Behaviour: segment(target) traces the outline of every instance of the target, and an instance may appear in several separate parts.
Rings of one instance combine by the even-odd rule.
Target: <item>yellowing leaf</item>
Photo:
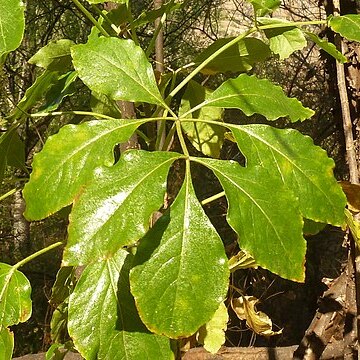
[[[258,303],[258,299],[252,296],[240,296],[239,298],[235,298],[231,300],[231,305],[234,311],[240,320],[246,320],[246,325],[256,333],[260,335],[267,336],[272,336],[281,334],[282,330],[274,332],[272,329],[272,322],[270,318],[263,312],[256,310],[256,304]]]
[[[345,209],[346,222],[354,239],[356,243],[358,248],[360,249],[360,222],[354,218],[353,214],[349,211],[350,210]]]
[[[241,250],[235,255],[230,258],[228,262],[229,268],[231,272],[233,272],[239,269],[257,268],[258,267],[254,258],[244,250]]]
[[[199,329],[199,331],[197,335],[197,339],[199,343],[203,344],[205,349],[209,352],[213,354],[217,353],[220,348],[225,342],[225,332],[227,328],[227,323],[229,318],[227,308],[224,303],[221,303],[219,307],[210,321]]]

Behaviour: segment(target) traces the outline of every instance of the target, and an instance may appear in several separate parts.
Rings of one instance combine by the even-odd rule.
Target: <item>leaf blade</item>
[[[349,40],[360,42],[360,15],[356,14],[350,14],[342,16],[336,16],[330,17],[329,21],[329,25],[332,29],[334,31],[338,33]]]
[[[25,214],[28,219],[37,220],[44,218],[52,214],[71,203],[82,188],[88,182],[93,170],[103,164],[111,165],[114,161],[113,148],[116,143],[127,141],[136,129],[144,120],[138,120],[134,121],[114,119],[115,120],[94,120],[78,125],[66,125],[55,135],[49,137],[41,152],[34,156],[33,167],[29,182],[25,186],[23,193],[27,204]]]
[[[129,245],[135,242],[145,234],[149,227],[152,213],[160,208],[163,204],[166,187],[166,179],[171,163],[183,155],[169,152],[149,152],[137,150],[129,150],[123,154],[118,163],[110,168],[102,167],[95,170],[95,179],[75,203],[70,218],[70,223],[68,231],[69,236],[63,257],[63,264],[68,265],[77,265],[84,264],[110,257],[120,248],[125,245]]]
[[[130,275],[131,291],[134,296],[140,316],[147,327],[156,333],[165,335],[171,338],[176,338],[191,335],[202,325],[211,319],[219,305],[224,300],[227,291],[229,271],[222,241],[205,214],[195,195],[189,175],[187,175],[179,194],[170,208],[170,212],[160,218],[155,225],[141,241],[135,256],[135,263]]]
[[[206,106],[211,106],[229,108],[239,108],[248,116],[258,113],[264,116],[269,120],[274,120],[280,117],[288,116],[292,122],[300,120],[305,120],[313,115],[314,111],[308,108],[303,107],[301,103],[296,98],[288,98],[280,87],[273,84],[268,80],[264,79],[260,79],[255,76],[250,76],[242,74],[235,79],[231,79],[226,81],[215,90],[208,98],[205,103]]]
[[[159,92],[156,82],[153,70],[142,49],[131,40],[127,40],[116,38],[111,38],[99,37],[85,44],[75,46],[71,48],[74,66],[83,82],[92,90],[108,96],[114,100],[124,100],[134,102],[145,102],[162,106],[167,107]]]

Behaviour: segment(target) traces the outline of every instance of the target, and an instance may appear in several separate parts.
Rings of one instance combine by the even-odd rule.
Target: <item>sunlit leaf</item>
[[[82,81],[92,90],[106,95],[115,100],[122,100],[152,103],[161,105],[166,107],[158,89],[152,67],[142,49],[131,40],[122,39],[111,37],[107,38],[103,37],[99,37],[85,44],[73,46],[71,50],[74,65]]]
[[[115,144],[127,141],[136,129],[145,120],[130,121],[113,119],[115,120],[94,120],[78,125],[66,125],[56,135],[49,137],[41,152],[34,156],[33,167],[29,182],[25,186],[23,193],[26,201],[26,208],[25,215],[28,219],[37,220],[44,218],[56,212],[62,208],[72,203],[74,199],[88,182],[91,177],[95,168],[102,165],[112,165],[114,161],[113,149]]]
[[[278,8],[280,6],[281,2],[280,0],[246,0],[248,1],[253,5],[254,9],[256,12],[257,16],[264,16],[272,12]]]
[[[85,264],[95,261],[108,258],[124,245],[130,245],[146,234],[149,227],[152,213],[157,210],[163,205],[166,188],[166,181],[169,169],[174,160],[182,156],[178,154],[169,152],[149,152],[138,150],[129,150],[123,154],[119,162],[111,168],[103,167],[95,169],[94,179],[79,199],[75,201],[70,217],[69,236],[63,257],[63,263],[67,265],[74,265]]]
[[[70,298],[69,309],[69,332],[74,342],[76,348],[86,360],[105,359],[114,359],[169,360],[175,358],[170,348],[170,343],[167,338],[152,334],[143,324],[138,315],[133,298],[129,290],[129,270],[132,264],[133,256],[120,249],[113,257],[98,263],[93,264],[86,267],[75,289]]]
[[[294,129],[278,129],[265,125],[246,125],[244,126],[232,126],[231,130],[241,151],[247,159],[248,166],[260,165],[266,168],[272,177],[278,177],[288,189],[292,190],[299,200],[300,208],[303,217],[318,222],[327,223],[337,226],[344,225],[344,210],[346,203],[345,196],[333,175],[334,161],[327,157],[326,151],[315,145],[310,137],[303,135]]]
[[[19,0],[1,0],[0,3],[0,66],[5,60],[6,54],[16,49],[21,43],[23,36],[25,25],[24,11],[25,7],[23,1]]]
[[[199,122],[181,122],[182,127],[186,133],[188,138],[196,149],[202,152],[203,154],[217,158],[219,157],[224,138],[224,128],[216,125]],[[191,109],[204,101],[207,95],[212,92],[194,81],[190,81],[182,98],[179,110],[179,117]],[[209,107],[202,107],[200,110],[192,113],[188,117],[205,119],[208,120],[221,120],[223,115],[223,111],[221,108]]]
[[[280,117],[288,116],[292,122],[308,119],[314,114],[313,110],[303,107],[301,103],[295,98],[288,98],[280,87],[275,85],[266,79],[260,79],[255,76],[250,76],[242,74],[235,79],[230,79],[226,81],[221,85],[209,96],[203,105],[228,108],[238,108],[244,112],[247,116],[253,115],[255,113],[263,115],[269,120],[274,120]]]
[[[198,328],[211,319],[219,305],[224,300],[227,291],[229,271],[222,241],[206,215],[196,197],[189,174],[187,174],[180,191],[167,213],[160,218],[141,241],[135,256],[134,267],[130,275],[132,293],[135,297],[140,316],[147,327],[156,333],[165,335],[171,338],[176,338],[189,336],[196,332]]]
[[[346,57],[339,51],[337,50],[335,45],[331,43],[326,40],[320,38],[316,35],[312,33],[306,31],[306,35],[316,44],[323,50],[340,62],[342,63],[346,63],[348,61]]]
[[[231,257],[228,262],[229,268],[231,272],[233,272],[239,269],[257,268],[258,266],[254,258],[244,250],[240,250],[237,254]]]
[[[14,338],[13,334],[8,328],[0,326],[0,360],[11,360],[12,358],[13,351],[14,347]]]
[[[23,274],[8,264],[0,263],[0,328],[15,325],[20,322],[24,322],[30,318],[32,309],[32,305],[30,296],[31,294],[31,287],[29,281]]]
[[[283,23],[284,27],[278,27],[264,30],[265,34],[269,40],[270,44],[270,48],[274,53],[279,55],[280,59],[284,59],[289,57],[292,53],[298,50],[302,50],[307,44],[307,42],[303,32],[299,28],[292,26],[287,26],[287,21],[278,19],[265,17],[263,18],[258,18],[258,22],[262,25],[278,25]]]
[[[227,323],[229,318],[227,308],[224,303],[221,303],[219,307],[210,321],[200,328],[198,334],[197,339],[199,343],[203,344],[205,349],[209,352],[213,354],[217,353],[222,345],[225,343],[225,332],[227,328]]]
[[[303,281],[305,277],[304,260],[305,260],[306,244],[302,234],[302,228],[303,224],[297,200],[293,194],[284,187],[280,180],[270,174],[262,167],[243,168],[236,162],[213,160],[215,159],[196,158],[196,162],[200,163],[212,170],[218,178],[225,192],[229,206],[227,217],[228,222],[238,235],[240,247],[253,257],[258,265],[267,269],[285,278],[297,281]]]
[[[72,40],[64,39],[55,41],[51,41],[45,46],[39,50],[38,50],[36,54],[31,57],[28,62],[35,65],[49,70],[65,72],[70,70],[72,66],[72,61],[70,52],[70,48],[75,44]]]
[[[252,69],[253,65],[258,62],[262,62],[271,55],[271,53],[268,45],[256,38],[245,38],[221,53],[213,60],[202,69],[202,72],[206,74],[214,74],[218,72],[246,72]],[[199,55],[198,55],[194,61],[196,64],[200,64],[216,51],[234,39],[235,38],[223,38],[217,40],[207,48]]]
[[[256,333],[260,335],[267,336],[272,336],[281,334],[283,330],[275,331],[272,330],[272,322],[270,318],[263,312],[256,309],[256,305],[259,300],[252,296],[241,296],[238,298],[233,298],[231,302],[232,307],[237,316],[242,320],[246,320],[246,325]]]
[[[360,42],[360,14],[347,14],[349,15],[329,17],[329,25],[332,29],[334,31],[338,33],[344,37],[349,40]]]

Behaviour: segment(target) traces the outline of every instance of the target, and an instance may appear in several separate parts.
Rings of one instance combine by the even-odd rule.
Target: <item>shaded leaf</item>
[[[74,83],[77,78],[77,73],[74,71],[72,71],[58,77],[58,81],[52,86],[46,94],[45,99],[45,104],[39,108],[39,111],[46,112],[50,112],[56,110],[60,105],[64,98],[70,96],[74,94],[76,90],[74,84]]]
[[[14,347],[14,338],[13,334],[8,328],[0,326],[0,360],[11,360],[12,358],[13,351]]]
[[[170,348],[169,340],[158,335],[151,334],[142,323],[138,315],[133,298],[129,290],[129,271],[132,265],[133,256],[120,249],[115,256],[104,261],[87,266],[82,274],[76,287],[70,298],[69,307],[69,332],[74,342],[76,348],[86,360],[99,359],[120,359],[133,360],[137,359],[152,360],[156,359],[163,360],[174,358]]]
[[[73,46],[71,50],[74,65],[82,81],[92,90],[106,95],[115,100],[123,100],[135,102],[144,102],[166,106],[159,92],[152,67],[142,49],[131,40],[122,39],[111,37],[107,38],[103,37],[99,37],[85,44]]]
[[[224,51],[202,69],[201,71],[206,74],[214,74],[218,72],[246,72],[252,69],[253,65],[257,62],[262,62],[268,58],[271,54],[269,46],[257,38],[246,38],[241,40],[236,44]],[[225,38],[217,40],[207,48],[199,55],[198,55],[194,61],[197,65],[204,61],[216,51],[234,39],[233,37],[231,38]]]
[[[359,250],[360,248],[360,223],[351,212],[347,209],[345,209],[346,224],[350,230],[352,236],[355,241],[355,242],[357,246]]]
[[[221,239],[203,210],[195,194],[189,174],[186,174],[185,180],[179,193],[167,213],[160,218],[141,241],[135,256],[134,267],[130,273],[131,291],[135,298],[141,319],[151,331],[173,338],[190,336],[197,331],[199,327],[211,319],[219,305],[224,299],[226,295],[229,275],[226,257]]]
[[[257,268],[258,266],[255,260],[251,255],[246,253],[246,251],[242,250],[240,250],[237,254],[231,257],[228,262],[229,268],[231,272],[234,272],[239,269]]]
[[[313,110],[303,107],[301,103],[295,98],[288,98],[280,87],[275,85],[266,79],[260,79],[255,76],[250,76],[242,74],[235,79],[230,79],[226,81],[213,92],[204,103],[205,106],[211,106],[227,108],[237,108],[241,110],[248,116],[252,115],[255,113],[265,116],[268,120],[274,120],[280,117],[288,116],[292,122],[309,118],[314,114]]]
[[[69,339],[67,328],[68,322],[68,299],[65,302],[56,307],[52,315],[50,323],[50,330],[51,340],[56,343],[56,342],[61,343]]]
[[[326,226],[327,224],[316,222],[308,219],[304,219],[303,234],[306,235],[314,235],[318,233],[323,230]]]
[[[24,3],[20,0],[1,0],[0,3],[0,66],[5,60],[5,58],[8,53],[16,49],[21,43],[23,36],[25,25],[24,11],[25,7]]]
[[[287,26],[287,21],[278,19],[265,17],[263,18],[258,18],[258,22],[262,25],[278,25],[283,23],[284,27],[278,27],[264,30],[266,36],[269,40],[270,44],[270,49],[274,52],[272,53],[278,54],[281,60],[287,58],[294,52],[298,50],[302,50],[307,44],[307,42],[303,32],[299,28],[292,26]]]
[[[323,50],[340,62],[342,63],[346,63],[348,61],[346,57],[339,51],[337,50],[335,45],[331,43],[326,40],[320,38],[316,35],[310,32],[306,32],[306,35],[316,44]]]
[[[55,307],[65,301],[69,297],[75,286],[76,281],[75,272],[75,268],[70,266],[62,266],[57,273],[55,282],[52,288],[52,291],[49,303]]]
[[[34,156],[33,167],[29,182],[25,186],[23,193],[27,205],[25,215],[28,219],[37,220],[44,218],[56,212],[62,208],[72,203],[74,199],[89,181],[95,168],[102,165],[112,165],[114,161],[113,149],[115,144],[127,141],[139,125],[147,120],[138,120],[134,121],[113,119],[114,120],[94,120],[78,125],[67,125],[62,128],[59,133],[48,138],[41,152]]]
[[[248,1],[253,5],[254,9],[256,12],[257,16],[264,16],[274,11],[275,10],[280,6],[281,2],[280,0],[246,0]]]
[[[115,118],[120,118],[121,116],[121,112],[117,105],[115,101],[111,99],[107,96],[96,92],[92,92],[91,96],[90,105],[93,112],[96,113],[106,115]]]
[[[358,184],[353,184],[347,181],[341,181],[340,184],[346,196],[349,209],[355,212],[360,212],[360,185]]]
[[[219,307],[210,321],[200,328],[198,334],[197,338],[198,342],[204,345],[205,350],[215,355],[219,350],[221,346],[225,343],[225,332],[227,328],[227,323],[229,319],[228,312],[226,307],[224,303],[221,303]]]
[[[183,122],[181,124],[189,140],[196,149],[206,155],[218,158],[220,155],[220,151],[223,144],[225,131],[223,127],[218,126],[201,122]],[[179,117],[191,109],[204,101],[207,95],[212,92],[194,81],[190,81],[182,98],[179,110]],[[198,111],[191,113],[191,117],[197,119],[199,118],[209,120],[221,120],[223,113],[222,109],[213,107],[203,107]]]
[[[338,33],[349,40],[360,42],[360,14],[347,14],[349,15],[330,17],[329,20],[329,25],[332,29],[334,31]]]
[[[52,344],[48,350],[45,355],[45,360],[62,360],[65,358],[66,354],[66,346],[62,344],[60,344],[54,343],[56,344]]]
[[[26,117],[28,110],[35,106],[38,102],[42,101],[45,96],[53,87],[57,83],[59,78],[63,73],[56,71],[45,70],[41,75],[37,77],[34,83],[26,91],[24,96],[9,116],[9,120],[12,121]]]
[[[346,203],[346,198],[333,175],[334,161],[327,157],[326,151],[315,145],[310,137],[303,135],[294,129],[278,129],[265,125],[246,125],[244,126],[232,126],[231,129],[241,151],[246,158],[248,166],[261,165],[267,169],[271,177],[278,177],[288,189],[292,190],[299,200],[300,208],[303,217],[318,222],[327,223],[337,226],[344,225],[344,210]]]
[[[63,72],[69,71],[72,67],[72,61],[71,57],[70,48],[75,44],[72,40],[64,39],[54,41],[50,41],[47,45],[43,47],[39,50],[28,60],[29,63],[47,69],[54,71],[58,71]]]
[[[0,263],[0,327],[6,327],[18,324],[20,322],[24,322],[30,318],[32,309],[31,296],[31,286],[26,276],[8,264]]]
[[[86,0],[88,3],[93,4],[97,4],[106,2],[106,0]],[[111,2],[115,3],[122,4],[128,3],[128,0],[112,0]]]
[[[234,161],[222,161],[211,159],[196,158],[195,161],[207,167],[213,171],[219,180],[224,190],[229,205],[227,217],[228,222],[238,235],[240,247],[253,257],[258,265],[267,269],[285,278],[296,281],[303,281],[305,277],[305,271],[304,267],[306,247],[306,243],[302,235],[303,222],[298,207],[298,202],[294,195],[284,187],[279,179],[271,175],[262,167],[244,168]]]
[[[231,302],[232,307],[237,316],[242,320],[246,320],[246,325],[256,333],[260,335],[267,336],[272,336],[281,334],[282,330],[274,332],[272,329],[272,321],[265,313],[261,311],[257,311],[256,306],[259,300],[252,296],[241,296],[238,298],[233,298]]]
[[[21,140],[17,132],[17,126],[12,126],[9,130],[1,135],[0,140],[0,184],[3,178],[5,170],[7,166],[12,166],[20,169],[24,169],[25,165],[25,149],[24,144]]]
[[[122,155],[119,162],[114,166],[110,168],[103,167],[95,169],[94,179],[79,199],[75,201],[70,218],[70,223],[68,231],[69,236],[63,257],[63,263],[67,265],[79,265],[109,258],[121,247],[132,244],[145,235],[149,227],[152,213],[157,210],[163,205],[166,188],[166,182],[169,169],[174,160],[183,155],[169,152],[149,152],[138,150],[129,150]]]

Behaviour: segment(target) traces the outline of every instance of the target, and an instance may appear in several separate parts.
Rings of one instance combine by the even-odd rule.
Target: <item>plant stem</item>
[[[185,156],[188,158],[189,158],[189,154],[185,141],[184,137],[182,132],[181,123],[178,119],[175,123],[176,124],[176,128],[180,143],[180,144]]]
[[[16,187],[15,189],[13,189],[9,191],[3,195],[0,196],[0,201],[1,201],[15,193],[17,191]]]
[[[46,253],[47,252],[60,246],[63,245],[63,242],[57,242],[32,254],[24,259],[20,261],[13,266],[13,269],[16,270],[20,267],[31,261],[37,257]]]
[[[223,191],[221,192],[201,201],[201,205],[205,205],[218,199],[224,196],[225,196],[225,192]]]
[[[103,35],[107,37],[111,36],[106,32],[106,31],[98,22],[86,8],[81,4],[79,0],[72,0],[73,2],[86,17],[100,32]]]

